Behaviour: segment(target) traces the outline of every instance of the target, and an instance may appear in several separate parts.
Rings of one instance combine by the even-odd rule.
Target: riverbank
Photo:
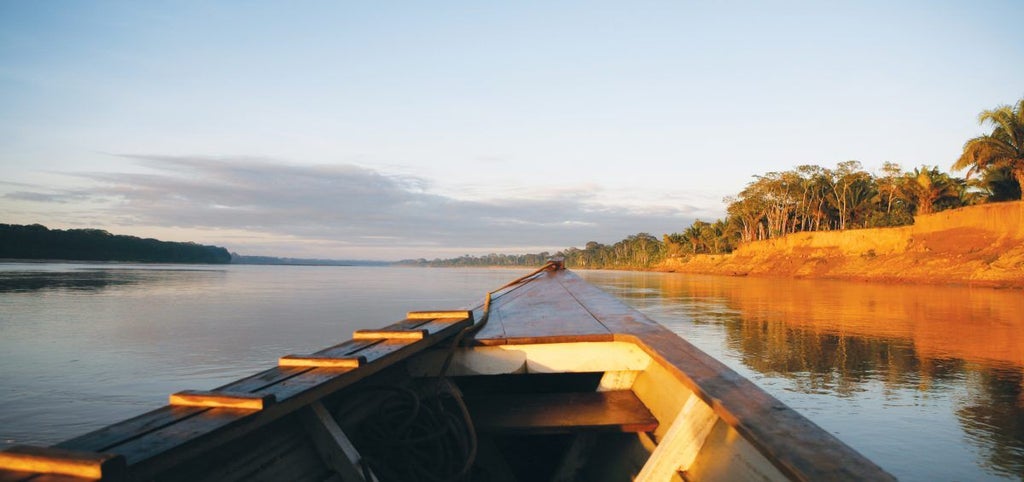
[[[1024,200],[974,206],[915,217],[915,225],[891,228],[796,233],[775,239],[746,243],[729,255],[698,255],[687,258],[671,258],[652,268],[657,271],[744,276],[748,275],[941,284],[963,284],[1009,288],[1024,288]]]

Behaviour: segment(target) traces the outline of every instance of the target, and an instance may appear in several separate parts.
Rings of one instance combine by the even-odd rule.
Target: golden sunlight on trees
[[[992,132],[969,140],[965,143],[962,154],[952,167],[955,170],[968,169],[967,177],[977,174],[984,175],[994,170],[1002,170],[1016,180],[1018,188],[1017,200],[1021,198],[1019,191],[1024,187],[1024,99],[1020,99],[1015,106],[1003,105],[991,110],[985,110],[979,114],[979,124],[993,126]]]
[[[969,180],[941,172],[937,166],[924,165],[906,172],[895,162],[886,162],[877,174],[870,173],[856,160],[840,162],[831,168],[814,165],[801,165],[791,170],[757,175],[738,195],[725,198],[727,217],[711,222],[697,220],[679,233],[665,234],[661,241],[647,233],[632,235],[612,245],[589,241],[582,250],[574,247],[556,253],[565,257],[567,266],[585,268],[647,268],[665,259],[704,254],[720,254],[732,252],[740,243],[781,237],[796,232],[841,230],[912,225],[915,216],[986,202],[996,202],[1021,198],[1021,186],[1024,181],[1024,102],[1023,98],[1015,107],[1003,106],[982,112],[978,121],[994,126],[992,132],[967,141],[954,169],[968,169]],[[404,264],[452,266],[479,266],[540,265],[545,255],[492,255],[480,257],[465,256],[447,260],[409,260]]]

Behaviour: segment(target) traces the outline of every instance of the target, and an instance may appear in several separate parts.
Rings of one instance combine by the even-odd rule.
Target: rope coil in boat
[[[368,386],[361,389],[363,393],[382,392],[391,394],[378,401],[376,416],[368,418],[359,426],[357,434],[361,452],[365,455],[363,470],[366,480],[370,480],[370,470],[382,481],[463,481],[471,479],[478,448],[476,430],[459,388],[446,376],[456,350],[466,337],[477,333],[487,324],[494,295],[529,282],[542,272],[561,269],[561,262],[552,260],[536,270],[486,293],[480,319],[454,336],[438,376],[432,380],[433,384],[420,391],[398,386]]]

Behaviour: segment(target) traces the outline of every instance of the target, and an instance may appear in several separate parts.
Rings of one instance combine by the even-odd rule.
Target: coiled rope
[[[545,265],[486,294],[480,319],[472,325],[461,330],[453,339],[438,375],[422,394],[410,388],[386,385],[370,385],[359,389],[363,393],[382,392],[388,394],[378,402],[375,414],[362,422],[357,430],[357,444],[364,457],[363,469],[366,480],[370,480],[370,469],[382,482],[399,481],[428,481],[433,482],[470,480],[478,449],[476,431],[460,390],[446,375],[457,348],[465,338],[478,332],[488,323],[491,305],[496,294],[529,282],[542,272],[557,270],[562,265],[556,261],[548,261]]]

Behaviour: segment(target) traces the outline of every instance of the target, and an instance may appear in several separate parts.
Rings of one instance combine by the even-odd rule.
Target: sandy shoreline
[[[1024,289],[1024,201],[974,206],[917,217],[913,226],[845,231],[796,233],[781,238],[747,243],[729,255],[702,255],[669,259],[651,269],[656,271],[737,276],[767,276],[851,280],[927,284],[947,284]]]

